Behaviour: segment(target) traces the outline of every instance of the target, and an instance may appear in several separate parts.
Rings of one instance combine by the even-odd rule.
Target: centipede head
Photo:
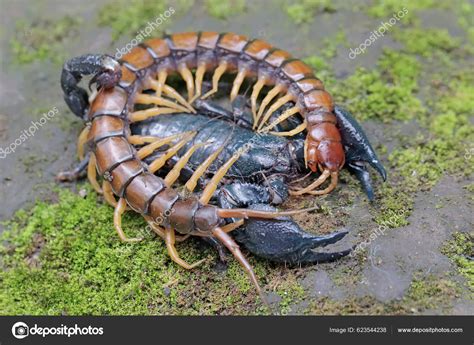
[[[328,170],[332,172],[337,172],[344,166],[345,160],[345,156],[343,147],[341,141],[324,140],[319,142],[313,140],[309,133],[306,143],[307,147],[305,151],[307,166],[314,172]]]

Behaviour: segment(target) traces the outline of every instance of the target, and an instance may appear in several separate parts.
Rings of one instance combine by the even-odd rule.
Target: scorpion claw
[[[338,242],[349,232],[345,231],[340,231],[332,234],[321,236],[313,235],[304,231],[289,217],[281,217],[273,220],[251,219],[247,220],[244,228],[240,230],[235,231],[236,240],[241,243],[252,253],[260,257],[268,259],[275,262],[285,262],[291,264],[303,264],[333,261],[345,256],[349,254],[352,249],[345,250],[340,252],[324,253],[313,252],[312,248],[323,247]],[[275,209],[265,204],[255,204],[248,208],[269,211]]]
[[[369,200],[373,200],[373,191],[370,180],[369,174],[363,163],[369,163],[380,175],[384,181],[386,181],[387,175],[386,171],[376,154],[363,130],[356,120],[352,116],[348,111],[336,105],[334,111],[338,122],[343,144],[345,148],[346,160],[346,164],[350,171],[354,173],[361,183],[365,191],[368,196]]]
[[[363,188],[370,202],[374,200],[374,192],[371,181],[370,175],[365,166],[365,165],[361,164],[357,162],[355,162],[347,164],[348,170],[355,175],[362,185]]]

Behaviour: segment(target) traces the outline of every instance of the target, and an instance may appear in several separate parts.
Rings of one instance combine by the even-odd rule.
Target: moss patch
[[[153,33],[150,37],[158,37],[165,29],[169,23],[173,20],[172,16],[177,14],[185,12],[194,4],[194,0],[177,0],[173,1],[169,0],[118,0],[109,3],[102,7],[98,14],[98,25],[112,28],[112,38],[114,41],[123,35],[127,35],[131,36],[137,33],[148,25],[148,22],[161,23],[158,27],[153,26]],[[169,10],[170,15],[165,16],[165,11]],[[161,17],[161,21],[157,19]]]
[[[244,12],[246,7],[246,0],[206,0],[205,5],[207,12],[212,16],[219,19],[227,19],[228,17],[236,15]]]
[[[49,60],[58,63],[63,62],[65,55],[63,45],[70,38],[77,34],[78,27],[81,22],[77,17],[66,16],[56,20],[42,20],[31,23],[24,21],[18,21],[16,24],[15,34],[10,41],[10,46],[14,57],[14,61],[20,64],[25,64],[37,61],[45,61]]]
[[[166,249],[162,241],[147,233],[145,240],[137,244],[124,244],[119,241],[112,224],[113,209],[108,206],[99,204],[93,192],[89,188],[87,196],[83,198],[68,191],[59,191],[59,203],[39,202],[31,212],[19,211],[14,221],[9,222],[1,238],[2,270],[0,274],[0,314],[96,315],[109,314],[185,314],[189,315],[208,314],[245,314],[266,312],[259,303],[253,287],[238,263],[230,257],[227,272],[218,272],[213,267],[217,259],[214,251],[191,240],[178,245],[178,249],[183,259],[191,263],[206,257],[206,262],[191,272],[181,269],[169,259]],[[250,260],[263,286],[281,276],[282,271],[271,272],[267,262],[262,262],[251,257]],[[127,214],[124,220],[124,229],[129,236],[137,236],[145,227],[144,221],[137,215]],[[295,284],[284,281],[275,291],[282,296],[284,310],[298,290]]]
[[[294,22],[298,24],[307,23],[312,21],[314,17],[317,13],[328,12],[335,12],[336,9],[333,3],[329,0],[299,0],[297,1],[293,1],[291,5],[286,6],[286,12],[290,19]]]
[[[468,286],[472,294],[474,291],[474,263],[473,259],[474,255],[474,237],[472,233],[464,233],[458,232],[453,234],[453,239],[449,241],[442,247],[441,251],[453,261],[456,266],[459,273],[466,278]]]
[[[436,51],[446,52],[448,53],[459,47],[461,40],[450,35],[447,30],[443,29],[412,28],[405,28],[407,29],[394,31],[394,38],[400,42],[403,43],[407,52],[427,57],[431,56]]]
[[[424,111],[420,101],[416,96],[417,86],[417,80],[421,67],[416,58],[407,54],[390,50],[385,50],[378,64],[378,69],[370,71],[362,68],[357,69],[355,73],[345,80],[337,84],[331,90],[336,102],[346,104],[351,111],[358,120],[376,119],[386,122],[397,120],[408,120],[417,116]]]

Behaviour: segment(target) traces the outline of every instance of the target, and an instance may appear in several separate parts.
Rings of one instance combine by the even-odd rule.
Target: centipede
[[[151,227],[165,242],[171,259],[184,268],[191,269],[202,263],[189,264],[179,257],[175,244],[191,236],[211,237],[221,242],[239,262],[255,286],[263,301],[265,297],[251,266],[229,233],[238,227],[248,218],[272,219],[281,216],[305,212],[312,209],[273,212],[244,209],[221,209],[209,203],[221,179],[242,154],[239,150],[218,169],[199,195],[194,192],[199,179],[216,159],[223,147],[219,148],[202,162],[184,185],[185,191],[180,193],[173,186],[192,154],[206,143],[194,143],[163,179],[156,174],[164,167],[166,161],[193,140],[195,133],[190,131],[162,138],[130,134],[130,125],[162,114],[195,113],[193,102],[211,97],[218,92],[220,81],[224,74],[235,75],[229,97],[231,102],[238,96],[244,80],[254,81],[250,97],[254,131],[258,133],[269,133],[279,136],[294,136],[305,131],[304,154],[305,165],[313,172],[321,172],[320,177],[306,186],[290,190],[291,195],[325,195],[337,186],[339,172],[346,161],[331,96],[309,66],[289,53],[259,39],[250,40],[245,36],[233,33],[201,32],[187,32],[151,39],[135,47],[119,61],[110,56],[88,54],[66,61],[62,72],[61,82],[66,102],[73,112],[85,120],[87,124],[78,139],[78,154],[87,168],[88,179],[97,192],[104,195],[104,199],[114,207],[114,227],[123,242],[138,242],[141,238],[128,238],[122,228],[121,217],[128,208],[142,215]],[[285,132],[271,130],[292,116],[301,116],[303,120],[297,127]],[[89,85],[96,83],[95,97],[90,98],[85,90],[77,86],[83,76],[93,74]],[[181,76],[185,84],[186,98],[166,82],[173,75]],[[164,154],[147,165],[143,160],[161,147],[168,147]],[[272,115],[287,103],[294,104],[270,122]],[[206,74],[210,74],[211,89],[204,93],[203,84]],[[228,224],[224,223],[224,218],[236,218],[241,220]],[[329,178],[329,187],[318,190]],[[264,87],[270,88],[265,95],[261,94]],[[153,220],[162,219],[159,225]],[[97,180],[102,176],[102,184]]]

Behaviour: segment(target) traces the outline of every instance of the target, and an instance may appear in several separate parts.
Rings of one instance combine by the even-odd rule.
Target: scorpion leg
[[[235,120],[232,112],[222,107],[214,102],[206,100],[199,99],[194,102],[196,109],[198,109],[200,114],[209,115],[207,116],[213,117],[217,117],[226,119],[231,121]]]
[[[120,198],[115,208],[114,213],[114,226],[120,238],[123,242],[137,242],[142,240],[142,238],[128,238],[123,231],[121,226],[122,222],[121,218],[126,209],[127,205],[126,201],[124,198]]]
[[[334,112],[337,118],[338,126],[341,134],[342,140],[345,150],[346,160],[346,164],[349,170],[354,173],[361,183],[370,201],[374,198],[370,177],[364,163],[369,163],[380,175],[385,182],[387,174],[385,169],[378,158],[366,135],[361,127],[348,111],[336,105]]]
[[[218,87],[219,81],[223,74],[224,74],[228,67],[228,63],[226,61],[222,61],[216,69],[213,76],[212,81],[212,89],[200,98],[203,99],[207,98],[218,91]]]
[[[343,238],[348,232],[343,230],[327,235],[321,236],[310,234],[304,231],[289,217],[282,217],[277,219],[269,220],[257,219],[251,218],[247,220],[243,229],[236,231],[234,236],[239,243],[243,244],[246,249],[258,256],[276,262],[285,262],[291,264],[305,264],[334,261],[347,255],[351,252],[352,248],[337,252],[323,253],[314,252],[312,249],[319,247],[324,247],[337,242]],[[249,209],[272,211],[275,209],[269,205],[261,204],[249,205]]]

